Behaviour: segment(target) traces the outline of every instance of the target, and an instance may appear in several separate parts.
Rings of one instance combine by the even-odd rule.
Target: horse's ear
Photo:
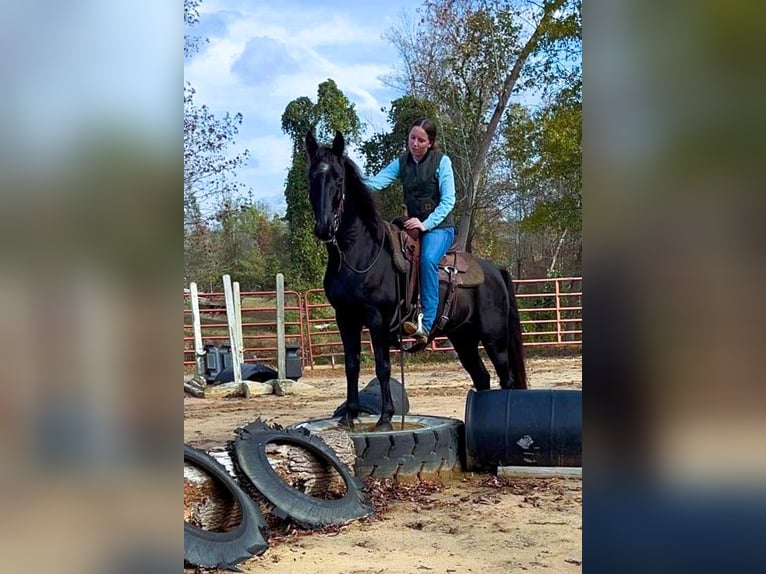
[[[308,153],[309,157],[313,157],[315,155],[318,148],[318,145],[314,136],[311,130],[309,130],[306,135],[305,142],[306,149]]]
[[[345,148],[345,144],[343,136],[340,131],[336,131],[336,134],[332,146],[332,152],[336,155],[342,157]]]

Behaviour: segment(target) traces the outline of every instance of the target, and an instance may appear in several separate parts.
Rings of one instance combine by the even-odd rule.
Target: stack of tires
[[[289,519],[302,526],[315,527],[345,523],[371,514],[374,510],[365,504],[360,482],[320,438],[300,429],[286,429],[257,420],[243,428],[237,429],[234,442],[235,462],[248,487],[253,489],[273,506],[273,512],[278,518]],[[184,561],[194,566],[231,569],[237,564],[255,555],[260,555],[268,549],[267,524],[258,504],[234,478],[224,466],[209,454],[188,445],[184,445],[184,462],[213,479],[218,490],[227,493],[234,502],[241,518],[233,528],[226,530],[211,530],[184,518]],[[266,445],[272,443],[285,444],[303,448],[339,473],[345,485],[345,493],[341,498],[325,499],[308,495],[284,482],[271,465],[266,454]]]

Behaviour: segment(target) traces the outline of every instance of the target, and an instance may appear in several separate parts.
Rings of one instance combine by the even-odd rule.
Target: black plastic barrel
[[[466,402],[465,419],[466,466],[469,471],[496,471],[498,466],[557,466],[582,467],[582,390],[549,389],[515,390],[493,389],[479,392],[473,390],[469,392]]]

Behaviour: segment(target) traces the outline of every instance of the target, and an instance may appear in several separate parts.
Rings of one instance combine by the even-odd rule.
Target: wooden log
[[[243,381],[241,385],[234,382],[224,383],[217,385],[208,385],[204,392],[204,397],[213,399],[224,398],[248,398],[252,396],[260,396],[273,394],[274,390],[271,384],[262,383],[254,381]]]
[[[340,474],[330,465],[326,464],[308,451],[299,447],[286,444],[269,444],[265,447],[268,459],[275,471],[284,481],[293,486],[312,496],[331,498],[342,496],[346,490],[345,485]],[[352,473],[356,456],[354,444],[346,432],[339,430],[329,430],[320,434],[323,439]]]
[[[227,398],[240,397],[248,398],[250,395],[250,390],[248,386],[242,383],[231,382],[215,385],[210,385],[205,390],[205,398]]]
[[[197,467],[184,463],[184,521],[205,530],[221,532],[230,530],[241,522],[241,510],[232,497],[221,485],[202,470]]]
[[[345,494],[346,488],[341,476],[334,468],[324,463],[307,450],[293,445],[272,443],[266,445],[267,458],[275,472],[288,484],[314,497],[329,499],[340,498]],[[193,466],[184,464],[184,520],[207,530],[224,531],[235,527],[241,519],[238,507],[230,495],[207,474]],[[271,513],[271,505],[252,486],[245,476],[241,476],[234,462],[234,454],[229,446],[219,446],[206,451],[224,466],[229,474],[259,505],[264,514]],[[322,438],[335,452],[338,457],[352,472],[356,454],[354,444],[346,432],[333,429],[319,433]]]
[[[196,374],[189,374],[184,377],[184,393],[199,398],[204,398],[207,384],[203,376]]]
[[[316,393],[317,391],[316,387],[300,381],[295,381],[291,379],[272,379],[269,381],[272,385],[274,394],[278,396],[284,396],[290,394],[307,394]]]
[[[198,387],[190,383],[184,382],[184,393],[199,398],[205,398],[205,392]]]
[[[504,478],[565,478],[582,479],[582,467],[562,467],[542,466],[538,467],[530,466],[502,466],[497,468],[497,476]]]

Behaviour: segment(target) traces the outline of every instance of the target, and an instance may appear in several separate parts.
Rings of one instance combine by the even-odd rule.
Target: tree
[[[221,275],[220,258],[220,237],[211,226],[202,221],[186,226],[184,233],[184,283],[193,281],[201,285],[212,287],[220,282]]]
[[[575,62],[581,41],[580,0],[546,0],[541,3],[529,1],[511,2],[500,0],[426,0],[418,23],[405,22],[388,33],[388,38],[399,51],[403,63],[397,74],[388,79],[389,83],[416,97],[434,102],[440,111],[442,138],[453,161],[457,192],[458,239],[461,245],[470,250],[479,206],[483,195],[487,193],[487,162],[491,147],[496,144],[498,128],[513,94],[536,88],[546,94],[546,86],[554,85],[556,78]]]
[[[234,139],[243,120],[242,113],[232,114],[226,113],[221,117],[216,117],[206,105],[199,105],[194,102],[195,91],[189,82],[184,82],[184,227],[195,226],[212,216],[215,209],[230,202],[244,186],[236,181],[236,170],[246,163],[250,153],[246,150],[233,156],[229,148],[235,143]],[[188,33],[199,21],[199,7],[203,0],[184,0],[184,57],[188,58],[198,51],[205,39]]]
[[[199,15],[198,8],[202,0],[184,0],[184,24],[185,28],[189,28],[195,25],[199,22]],[[205,40],[197,36],[189,34],[185,31],[184,36],[184,55],[186,59],[198,51],[201,45]]]
[[[286,180],[285,194],[286,202],[286,219],[289,224],[289,242],[290,265],[287,278],[294,288],[304,288],[318,285],[321,281],[326,260],[326,252],[313,236],[313,217],[308,195],[307,160],[305,148],[305,137],[308,130],[314,130],[318,140],[329,140],[337,129],[342,132],[347,142],[352,144],[358,140],[361,125],[354,106],[331,78],[318,85],[317,102],[313,103],[308,97],[300,97],[288,103],[282,116],[282,129],[293,141],[292,163]]]
[[[184,222],[187,227],[211,216],[215,209],[238,195],[245,186],[236,180],[237,169],[245,165],[250,153],[246,150],[236,155],[230,155],[230,147],[235,143],[234,139],[243,120],[242,114],[225,114],[221,117],[216,117],[205,104],[200,106],[194,103],[195,91],[187,81],[184,87]]]
[[[513,193],[516,200],[516,210],[521,221],[519,231],[540,237],[538,253],[545,250],[546,275],[557,275],[560,268],[566,275],[581,274],[582,184],[581,142],[582,138],[582,104],[581,81],[575,77],[572,84],[561,90],[548,105],[533,113],[517,105],[510,109],[505,120],[504,134],[508,143],[505,150],[509,166],[509,181],[514,182]],[[562,263],[560,255],[569,251],[566,264]]]
[[[196,281],[202,285],[219,284],[222,274],[228,273],[235,277],[243,290],[270,290],[275,288],[276,274],[282,271],[288,263],[288,255],[282,247],[287,240],[287,228],[285,222],[270,211],[265,204],[254,203],[251,198],[234,200],[216,213],[210,224],[203,222],[190,226],[185,235],[186,256],[184,262],[185,277],[190,281]]]
[[[242,288],[252,290],[261,290],[274,289],[276,282],[275,275],[282,270],[287,262],[287,255],[282,247],[286,239],[287,229],[283,220],[272,215],[266,205],[253,203],[252,200],[241,200],[219,211],[218,217],[220,224],[221,246],[220,264],[225,271],[237,278]]]

